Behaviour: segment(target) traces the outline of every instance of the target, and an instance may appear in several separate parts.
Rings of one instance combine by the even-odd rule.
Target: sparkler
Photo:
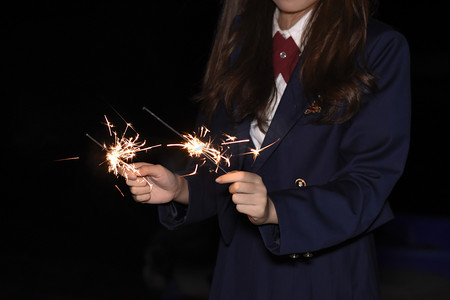
[[[182,144],[169,144],[166,146],[179,146],[183,148],[188,152],[191,157],[199,157],[203,156],[210,161],[216,166],[216,173],[219,168],[225,173],[228,173],[219,165],[222,163],[226,164],[229,168],[230,164],[230,157],[225,155],[225,151],[221,148],[217,149],[212,146],[213,142],[210,137],[208,140],[204,141],[201,139],[204,139],[209,131],[206,127],[201,127],[198,136],[194,131],[194,134],[189,134],[181,135],[186,142]]]
[[[137,170],[134,165],[127,163],[135,157],[137,152],[146,151],[156,147],[158,147],[162,144],[143,148],[146,142],[144,141],[140,142],[138,133],[135,137],[127,138],[123,136],[119,138],[116,132],[113,133],[115,140],[113,145],[103,147],[107,150],[106,159],[108,162],[108,171],[114,173],[117,177],[121,169],[135,173],[139,174]]]
[[[120,138],[117,132],[111,129],[115,126],[107,119],[106,114],[104,117],[107,123],[104,123],[108,128],[110,136],[114,136],[114,143],[108,146],[106,144],[102,144],[97,140],[88,134],[85,135],[94,142],[106,152],[106,160],[100,164],[108,161],[108,171],[113,173],[114,175],[119,176],[120,170],[124,170],[125,177],[128,172],[134,173],[140,175],[137,169],[133,164],[129,163],[135,158],[137,152],[146,151],[161,146],[161,144],[147,147],[145,147],[146,141],[139,141],[139,135],[129,122],[127,122],[119,115],[126,123],[126,127]],[[137,134],[133,137],[126,137],[125,135],[129,127]],[[152,184],[145,176],[144,179],[149,185],[151,188]]]
[[[210,131],[205,127],[201,127],[199,136],[196,133],[192,134],[187,134],[183,135],[168,124],[147,108],[143,106],[143,110],[150,114],[161,123],[185,141],[185,143],[181,144],[171,144],[167,146],[178,146],[182,147],[187,150],[190,156],[195,157],[203,157],[208,160],[216,166],[216,173],[219,169],[226,174],[228,172],[219,165],[222,163],[224,163],[229,166],[230,164],[230,157],[224,155],[223,149],[213,148],[213,142],[210,138],[207,142],[201,140],[201,138],[205,138],[206,134]]]

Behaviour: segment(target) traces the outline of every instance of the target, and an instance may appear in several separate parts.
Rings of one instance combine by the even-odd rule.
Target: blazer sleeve
[[[187,205],[180,204],[173,201],[166,204],[162,204],[158,206],[159,217],[161,224],[170,229],[174,229],[183,225],[196,223],[214,216],[217,212],[217,203],[215,200],[216,191],[213,179],[207,168],[199,168],[198,173],[194,176],[187,177],[189,192],[189,204]]]
[[[375,228],[393,217],[387,201],[388,196],[403,171],[409,147],[410,131],[410,82],[409,51],[407,43],[402,35],[391,30],[379,35],[369,43],[366,52],[368,64],[377,78],[377,91],[365,97],[363,106],[358,114],[349,122],[341,140],[339,154],[343,166],[326,184],[268,192],[274,203],[279,221],[279,225],[265,225],[258,227],[267,248],[274,254],[281,255],[321,250],[341,243]]]

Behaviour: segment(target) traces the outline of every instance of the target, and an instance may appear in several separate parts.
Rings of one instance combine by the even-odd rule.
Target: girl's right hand
[[[126,178],[126,182],[129,187],[135,201],[143,203],[160,204],[169,202],[173,200],[184,204],[188,204],[188,199],[189,195],[187,181],[183,178],[173,173],[161,165],[154,165],[146,163],[134,163],[137,172],[128,172],[122,175]]]

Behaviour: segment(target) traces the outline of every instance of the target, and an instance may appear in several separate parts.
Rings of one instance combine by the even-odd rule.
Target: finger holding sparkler
[[[274,204],[268,196],[266,187],[261,177],[254,173],[242,171],[233,171],[216,178],[216,182],[220,184],[230,184],[229,191],[232,196],[232,200],[235,205],[238,212],[248,215],[250,221],[256,225],[269,224],[278,224],[278,219]]]
[[[136,172],[128,172],[120,173],[126,178],[126,182],[129,187],[134,199],[139,202],[144,203],[158,204],[167,203],[173,200],[180,203],[188,204],[189,198],[189,194],[188,185],[186,179],[172,172],[160,165],[154,165],[146,163],[135,163],[134,165]],[[152,188],[150,190],[147,183],[149,180],[152,184]]]

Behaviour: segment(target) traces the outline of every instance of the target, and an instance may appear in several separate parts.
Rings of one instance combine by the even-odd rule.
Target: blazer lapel
[[[289,82],[287,85],[270,126],[267,132],[261,148],[268,147],[260,152],[259,156],[257,156],[252,167],[252,171],[256,172],[265,162],[276,149],[288,132],[300,118],[304,115],[303,113],[307,107],[308,103],[306,99],[300,84],[299,83],[299,72],[300,64],[299,62],[294,70]]]
[[[236,130],[236,134],[237,140],[243,140],[248,139],[249,141],[250,142],[238,143],[236,149],[238,150],[233,155],[238,157],[237,158],[238,165],[233,168],[233,166],[230,166],[234,169],[237,170],[241,170],[243,165],[244,157],[243,153],[245,153],[249,151],[249,145],[252,144],[250,134],[250,122],[251,122],[249,118],[246,118],[244,121],[238,124]]]

